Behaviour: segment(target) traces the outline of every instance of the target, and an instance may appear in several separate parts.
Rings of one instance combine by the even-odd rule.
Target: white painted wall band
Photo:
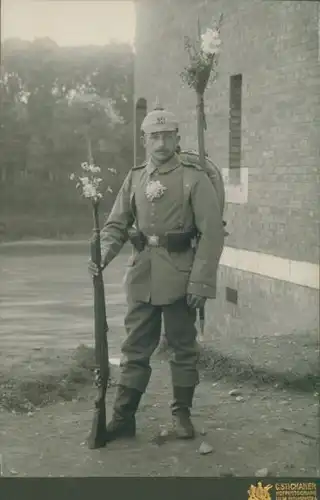
[[[240,181],[238,184],[234,184],[230,181],[229,176],[230,176],[230,172],[229,168],[222,169],[222,174],[224,182],[225,188],[226,203],[241,204],[246,204],[248,201],[248,196],[249,174],[249,169],[246,167],[240,167]]]
[[[220,261],[220,265],[236,269],[291,283],[315,289],[319,289],[319,265],[307,262],[297,261],[287,259],[268,254],[229,247],[225,247]]]

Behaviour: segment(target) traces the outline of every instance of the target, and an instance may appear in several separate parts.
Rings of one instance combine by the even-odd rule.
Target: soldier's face
[[[161,132],[157,132],[146,134],[144,143],[147,151],[147,156],[151,155],[152,159],[159,163],[163,163],[167,161],[175,152],[180,140],[180,138],[177,131],[163,131]]]

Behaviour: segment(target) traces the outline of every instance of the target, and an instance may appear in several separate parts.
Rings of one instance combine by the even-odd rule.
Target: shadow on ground
[[[199,363],[199,367],[204,378],[216,381],[223,379],[229,382],[238,383],[251,383],[255,385],[271,385],[280,389],[284,388],[294,391],[314,393],[315,391],[319,390],[320,382],[318,366],[310,366],[315,370],[302,375],[293,369],[288,372],[277,371],[259,367],[232,356],[223,354],[204,344],[199,345],[200,356]],[[170,351],[164,341],[157,352],[157,356],[164,359],[168,359],[170,355]]]

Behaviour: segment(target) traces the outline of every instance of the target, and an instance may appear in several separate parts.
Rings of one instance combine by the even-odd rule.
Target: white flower
[[[88,177],[79,177],[79,179],[82,183],[84,186],[89,184],[89,182],[90,182]]]
[[[83,193],[84,197],[92,199],[96,201],[102,198],[102,194],[98,192],[97,188],[92,184],[88,184],[84,186],[83,187]]]
[[[81,188],[82,192],[82,195],[86,198],[92,199],[95,202],[102,198],[102,194],[99,191],[99,186],[103,179],[99,177],[95,177],[94,173],[97,173],[101,171],[100,167],[93,164],[89,164],[88,162],[82,162],[81,165],[82,170],[88,174],[81,176],[76,176],[73,172],[70,176],[71,181],[77,179],[76,188]]]
[[[220,48],[219,48],[221,44],[220,36],[218,31],[213,29],[208,29],[205,33],[201,35],[201,47],[204,53],[209,54],[217,54],[220,52]]]
[[[100,167],[98,166],[92,166],[91,171],[91,172],[96,173],[100,173],[101,171]]]
[[[161,184],[161,182],[157,180],[158,181],[151,181],[147,184],[145,192],[146,196],[149,201],[152,201],[157,198],[160,198],[164,193],[167,188]]]
[[[95,166],[94,164],[91,164],[88,166],[88,170],[93,173],[96,173],[101,171],[101,170],[99,166]]]
[[[114,174],[116,174],[117,170],[116,172],[116,169],[112,168],[108,168],[108,172],[109,171]]]
[[[90,170],[89,166],[87,162],[83,162],[82,164],[81,162],[81,168],[86,171],[89,171]]]
[[[95,187],[91,184],[88,184],[83,186],[83,195],[87,198],[95,198],[97,195],[97,191]]]

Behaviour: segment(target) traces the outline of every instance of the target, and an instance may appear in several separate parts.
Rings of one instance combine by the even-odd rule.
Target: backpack
[[[218,167],[206,156],[204,169],[215,189],[218,198],[221,214],[222,218],[224,214],[225,204],[225,190],[223,178],[221,173]],[[181,162],[187,164],[193,164],[201,168],[200,162],[199,155],[196,151],[188,150],[182,150],[178,152]],[[222,225],[226,226],[226,222],[224,220]],[[225,230],[225,235],[229,235],[228,234]]]

